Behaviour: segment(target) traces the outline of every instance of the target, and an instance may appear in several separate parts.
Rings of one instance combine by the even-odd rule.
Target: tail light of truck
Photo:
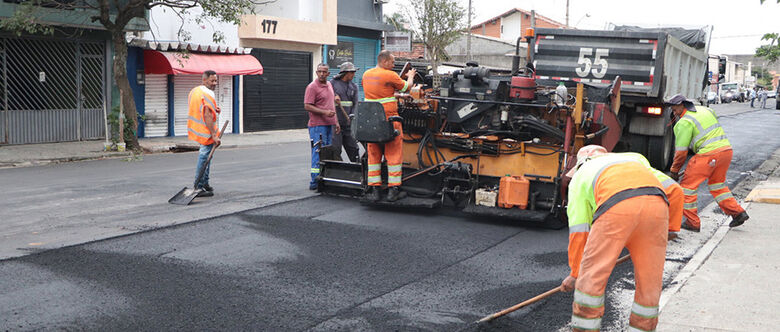
[[[663,111],[663,108],[659,106],[638,106],[637,108],[637,112],[650,115],[658,116],[662,115]]]

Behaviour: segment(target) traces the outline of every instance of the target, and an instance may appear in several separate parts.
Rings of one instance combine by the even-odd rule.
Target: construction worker
[[[368,187],[365,198],[371,201],[378,201],[380,197],[379,186],[381,186],[381,165],[383,154],[387,164],[388,180],[387,185],[389,189],[386,199],[391,202],[405,197],[407,193],[400,191],[402,172],[402,138],[403,134],[402,125],[398,122],[393,122],[393,126],[400,133],[391,141],[383,144],[367,143],[368,165]],[[414,77],[416,73],[415,69],[409,70],[406,81],[402,80],[393,70],[395,58],[389,51],[384,50],[379,53],[377,60],[377,67],[369,69],[363,74],[362,81],[365,101],[372,101],[382,103],[386,118],[398,115],[396,98],[394,96],[395,91],[405,92],[412,87]]]
[[[701,226],[698,214],[697,193],[698,186],[707,179],[709,190],[723,212],[732,217],[729,227],[735,227],[743,224],[749,217],[733,196],[725,182],[728,169],[732,159],[733,151],[724,131],[719,124],[713,110],[704,106],[696,106],[682,95],[677,94],[664,103],[671,108],[675,116],[679,119],[674,126],[676,152],[670,170],[672,179],[678,180],[680,170],[684,163],[689,149],[695,154],[688,163],[683,177],[680,183],[684,193],[684,200],[683,221],[681,227],[699,233]]]
[[[189,140],[195,141],[200,145],[196,171],[196,181],[198,181],[195,189],[198,190],[197,197],[208,197],[213,196],[213,188],[209,184],[210,163],[206,165],[206,161],[212,149],[220,145],[221,141],[218,134],[218,116],[220,109],[217,105],[214,90],[217,84],[217,73],[211,70],[206,70],[202,76],[202,85],[196,87],[191,90],[188,96],[188,119],[187,124]],[[203,175],[199,181],[197,177],[200,173],[200,170],[205,168]]]
[[[356,139],[352,136],[350,128],[351,122],[349,116],[353,114],[358,102],[358,86],[352,81],[358,69],[350,62],[344,62],[339,66],[340,72],[330,81],[335,94],[338,99],[337,112],[338,121],[341,128],[341,132],[333,136],[332,145],[337,150],[340,158],[342,146],[351,162],[356,162],[359,157],[359,148]]]
[[[569,240],[568,253],[571,272],[561,284],[561,291],[575,291],[572,309],[572,326],[574,331],[599,330],[604,312],[604,295],[607,281],[623,248],[629,249],[634,268],[636,289],[629,321],[629,331],[651,331],[655,329],[658,319],[658,304],[662,288],[663,270],[667,242],[668,204],[660,183],[648,168],[631,157],[620,154],[608,154],[602,146],[588,145],[578,151],[576,165],[567,175],[572,177],[568,190],[568,202]]]
[[[661,183],[669,203],[669,215],[668,236],[668,240],[672,240],[678,238],[681,227],[682,217],[684,202],[684,196],[682,188],[674,179],[662,172],[652,167],[647,159],[641,154],[631,152],[621,153],[622,154],[633,158],[647,167],[656,177]]]
[[[317,190],[317,183],[316,179],[320,172],[319,164],[320,160],[319,151],[322,146],[330,145],[334,133],[336,134],[340,133],[340,127],[336,117],[335,104],[338,100],[334,93],[332,85],[327,79],[329,75],[329,68],[327,64],[322,63],[317,66],[316,74],[317,78],[306,87],[304,98],[304,108],[309,114],[308,128],[311,144],[311,177],[309,185],[310,190]]]

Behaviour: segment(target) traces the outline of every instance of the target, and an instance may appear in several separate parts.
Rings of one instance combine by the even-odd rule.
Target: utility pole
[[[565,21],[565,24],[568,29],[569,25],[569,0],[567,0],[566,3]]]
[[[471,51],[471,34],[472,36],[471,30],[472,4],[472,0],[469,0],[468,7],[468,26],[467,47],[467,61],[471,61],[472,60]]]

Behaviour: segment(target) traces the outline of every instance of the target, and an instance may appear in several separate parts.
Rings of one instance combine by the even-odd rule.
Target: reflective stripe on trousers
[[[320,173],[320,164],[319,166],[320,159],[319,152],[320,146],[316,144],[322,137],[323,145],[330,145],[332,137],[332,126],[328,125],[319,126],[309,127],[309,133],[312,144],[311,145],[311,177],[310,186],[316,185],[316,178]]]
[[[694,227],[701,227],[701,222],[697,212],[697,190],[700,184],[706,180],[708,181],[708,188],[711,194],[723,212],[728,215],[733,216],[745,211],[735,199],[727,186],[725,182],[728,169],[733,155],[733,151],[729,149],[702,155],[695,155],[689,161],[680,184],[683,188],[685,196],[685,203],[683,213],[687,223]]]
[[[387,162],[388,168],[388,187],[401,186],[401,171],[403,159],[403,142],[402,138],[403,134],[402,128],[402,124],[397,122],[393,122],[394,128],[399,131],[399,135],[389,142],[383,144],[371,143],[367,143],[368,164],[370,168],[373,165],[381,165],[383,155]],[[373,178],[374,181],[370,178],[367,185],[376,186],[381,185],[381,179]]]
[[[629,249],[634,268],[636,289],[633,302],[645,308],[657,307],[662,288],[663,268],[666,252],[668,220],[668,210],[666,202],[660,196],[638,196],[621,201],[606,212],[592,225],[584,251],[576,284],[575,300],[573,303],[572,328],[592,329],[604,314],[604,307],[600,303],[599,297],[603,297],[608,279],[623,248]],[[657,318],[637,315],[635,311],[644,314],[649,312],[640,308],[631,312],[629,325],[644,330],[653,330],[657,323]]]

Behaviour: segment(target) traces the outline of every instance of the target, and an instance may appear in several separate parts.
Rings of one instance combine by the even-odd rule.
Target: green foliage
[[[109,124],[110,134],[110,140],[115,144],[120,142],[119,135],[119,130],[120,106],[114,106],[111,112],[107,115],[107,119]],[[126,119],[123,123],[124,141],[128,142],[132,140],[136,137],[136,131],[132,127],[128,125],[128,121]],[[146,121],[146,116],[144,115],[138,115],[138,121]]]
[[[16,10],[12,16],[0,20],[0,30],[10,31],[21,37],[22,33],[35,34],[52,35],[54,31],[53,27],[41,22],[36,12],[38,8],[38,1],[27,1],[19,4],[16,8]]]
[[[752,76],[756,77],[756,84],[763,87],[767,87],[772,85],[772,76],[765,67],[754,66],[751,71]]]
[[[384,19],[386,23],[392,25],[396,31],[401,31],[406,32],[410,31],[406,27],[409,23],[407,19],[400,13],[396,12],[389,16],[384,14]]]
[[[769,44],[763,45],[757,48],[755,55],[758,57],[766,58],[769,63],[773,63],[777,61],[780,57],[780,45],[777,40],[780,38],[780,34],[776,33],[766,33],[761,39],[769,41]]]
[[[459,37],[467,28],[464,19],[467,11],[454,0],[419,0],[414,2],[406,9],[406,17],[412,25],[412,30],[416,38],[422,41],[425,45],[427,50],[427,54],[431,57],[433,68],[436,68],[439,60],[448,58],[444,48],[449,45]]]

